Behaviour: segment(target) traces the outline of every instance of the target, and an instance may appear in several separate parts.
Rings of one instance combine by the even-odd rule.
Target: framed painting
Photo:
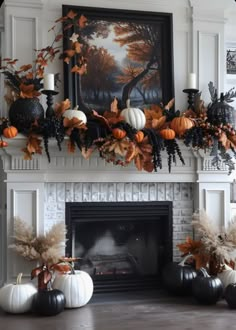
[[[78,33],[74,26],[66,29],[67,37],[63,42],[64,51],[69,48],[70,36],[74,33],[80,36],[86,55],[87,67],[86,74],[81,75],[73,72],[72,68],[76,63],[72,61],[68,63],[64,62],[64,88],[65,98],[69,98],[73,107],[77,106],[86,113],[93,109],[100,113],[109,109],[112,101],[116,98],[120,109],[125,108],[127,99],[129,99],[132,107],[144,108],[151,104],[166,104],[174,95],[173,70],[173,37],[172,13],[163,13],[123,10],[87,7],[63,5],[63,16],[72,11],[86,18],[86,26]]]

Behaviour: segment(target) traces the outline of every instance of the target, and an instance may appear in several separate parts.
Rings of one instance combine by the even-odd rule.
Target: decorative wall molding
[[[11,22],[12,36],[11,44],[12,52],[11,50],[12,58],[19,58],[21,64],[22,63],[34,63],[35,57],[35,52],[34,50],[39,48],[38,45],[38,37],[37,33],[38,29],[38,21],[37,17],[17,16],[13,16],[12,14],[11,18]],[[32,31],[31,32],[31,38],[25,39],[23,47],[20,43],[22,31],[22,28],[23,24],[26,30]],[[29,49],[28,50],[27,55],[27,60],[25,57],[23,60],[19,54],[23,53],[25,48]],[[26,24],[27,25],[27,29],[26,28]]]
[[[44,0],[19,0],[21,1],[13,0],[4,0],[5,6],[10,7],[17,7],[37,9],[41,9],[43,6],[43,4]]]

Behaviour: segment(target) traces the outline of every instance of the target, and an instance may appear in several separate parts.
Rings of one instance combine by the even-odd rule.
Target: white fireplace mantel
[[[24,160],[22,150],[25,146],[26,138],[20,134],[16,138],[9,140],[9,147],[0,150],[0,154],[2,162],[2,168],[0,172],[1,188],[0,240],[1,244],[0,255],[0,286],[7,281],[12,281],[20,270],[24,269],[26,274],[30,273],[32,266],[16,257],[8,248],[11,239],[14,220],[14,217],[20,217],[35,229],[37,234],[45,232],[44,218],[45,214],[45,192],[47,184],[54,183],[58,185],[66,184],[93,183],[96,187],[96,183],[106,185],[106,183],[126,184],[130,183],[153,184],[190,183],[194,185],[193,209],[205,209],[218,226],[225,226],[230,220],[230,184],[233,179],[228,173],[226,169],[219,171],[211,167],[210,157],[203,153],[195,152],[181,144],[180,147],[186,164],[184,167],[179,161],[172,169],[171,173],[168,172],[167,161],[167,155],[163,153],[163,169],[157,172],[150,173],[139,171],[132,165],[121,167],[107,163],[97,155],[92,156],[89,160],[84,159],[78,150],[73,154],[68,154],[65,140],[60,152],[54,139],[49,141],[49,151],[52,159],[49,164],[44,149],[42,155],[34,155],[32,160]]]

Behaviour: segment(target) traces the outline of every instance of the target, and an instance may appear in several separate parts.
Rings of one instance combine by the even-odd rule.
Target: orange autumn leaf
[[[72,10],[71,10],[67,13],[66,17],[67,15],[67,18],[74,19],[77,15],[77,13]]]
[[[67,144],[67,149],[69,153],[74,153],[75,151],[75,147],[76,149],[75,143],[73,141],[69,140]]]
[[[117,114],[119,112],[118,105],[118,101],[116,97],[115,96],[113,102],[112,102],[110,107],[110,111]]]
[[[207,268],[206,267],[209,261],[209,255],[204,254],[200,253],[198,254],[193,254],[193,256],[195,260],[195,267],[198,271],[201,267]]]
[[[27,78],[25,79],[33,79],[33,72],[28,72],[30,73],[27,73],[25,77]]]
[[[55,112],[58,116],[63,115],[64,112],[71,107],[71,103],[69,99],[65,99],[65,100],[59,103],[56,103],[54,109],[55,107]]]
[[[236,148],[236,135],[231,135],[229,136],[228,137],[228,138],[233,146],[233,148]]]
[[[80,28],[84,28],[85,27],[87,22],[87,18],[83,15],[81,15],[78,21],[78,24]]]
[[[76,65],[71,69],[72,74],[73,73],[76,73],[82,75],[87,72],[87,66],[85,65],[83,65],[80,67]]]
[[[151,123],[151,127],[155,129],[161,129],[165,123],[166,121],[166,116],[163,116],[159,118],[160,119],[154,118],[152,119]]]
[[[19,70],[14,73],[18,74],[22,72],[25,72],[32,68],[32,65],[30,64],[26,65],[22,65]]]
[[[51,270],[56,271],[60,273],[66,273],[70,271],[71,270],[71,266],[67,264],[55,264],[50,267]]]
[[[66,129],[66,133],[69,137],[71,135],[72,131],[74,128],[83,129],[87,129],[86,125],[82,122],[84,121],[77,119],[79,118],[73,117],[72,119],[64,118],[63,120],[63,124]]]
[[[223,146],[226,150],[230,149],[230,142],[227,137],[227,136],[224,132],[222,133],[221,134],[219,138],[219,140]]]
[[[40,91],[39,93],[35,88],[34,84],[26,85],[22,83],[19,87],[20,91],[20,97],[23,98],[32,98],[36,97],[40,95]]]
[[[56,43],[57,42],[59,41],[63,38],[63,34],[58,34],[55,38]]]
[[[75,50],[69,49],[67,50],[65,50],[64,53],[66,53],[69,58],[70,56],[70,58],[74,56],[75,54]]]
[[[83,45],[81,43],[77,42],[75,42],[74,45],[75,52],[78,54],[81,53],[81,49]]]
[[[173,98],[163,107],[167,110],[169,110],[173,107],[175,100],[175,98]]]
[[[182,253],[186,254],[190,253],[193,254],[198,253],[200,249],[201,249],[203,245],[201,241],[197,241],[192,239],[189,237],[187,237],[185,243],[179,244],[177,246]]]

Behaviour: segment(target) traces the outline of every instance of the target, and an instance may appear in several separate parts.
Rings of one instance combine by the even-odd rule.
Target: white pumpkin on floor
[[[17,280],[15,284],[8,284],[4,286],[0,289],[0,307],[6,312],[16,314],[29,312],[30,311],[32,306],[33,296],[37,293],[37,289],[32,283],[28,283],[22,284],[21,281],[22,273],[20,273],[17,278]]]
[[[53,282],[53,288],[60,290],[64,293],[66,299],[66,303],[65,308],[74,308],[81,307],[87,304],[91,298],[93,294],[93,283],[92,279],[89,274],[83,271],[72,271],[72,273],[62,274],[57,274]]]
[[[146,118],[142,110],[138,108],[134,108],[130,107],[130,101],[128,98],[127,103],[127,108],[126,108],[122,110],[120,115],[123,117],[124,117],[125,121],[126,122],[131,126],[136,129],[139,130],[143,129],[146,123]]]
[[[224,266],[224,270],[220,273],[217,274],[217,277],[222,281],[224,289],[230,284],[232,284],[236,283],[236,270],[234,270],[226,264]]]

